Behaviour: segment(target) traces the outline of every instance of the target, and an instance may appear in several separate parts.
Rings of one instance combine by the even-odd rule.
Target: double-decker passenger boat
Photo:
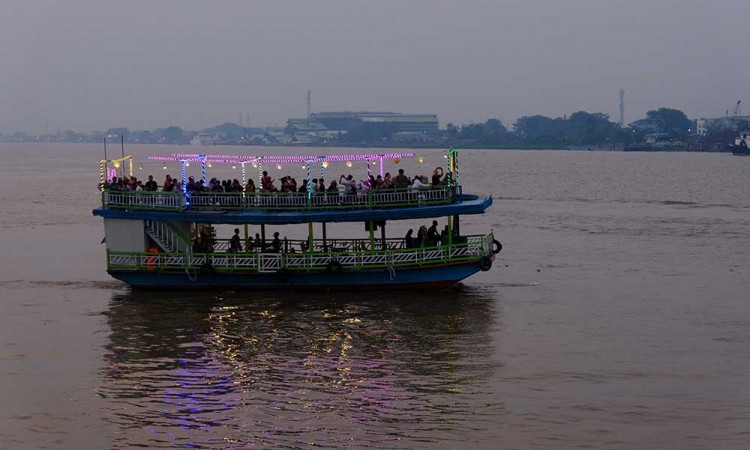
[[[368,181],[374,166],[378,165],[382,176],[384,162],[398,163],[401,159],[415,157],[410,153],[359,154],[316,156],[262,156],[183,154],[149,157],[158,164],[182,164],[182,180],[188,180],[187,167],[192,163],[201,168],[199,183],[178,184],[174,191],[155,190],[155,182],[148,191],[108,184],[112,169],[133,175],[133,157],[100,161],[102,206],[92,212],[104,219],[107,269],[109,275],[134,287],[165,288],[359,289],[385,286],[403,288],[450,287],[481,270],[488,271],[502,247],[491,232],[478,235],[461,234],[461,215],[482,214],[492,205],[492,197],[464,193],[460,184],[458,151],[451,149],[445,156],[445,175],[439,183],[408,187],[399,189],[378,189],[373,186],[350,185],[346,192],[335,189],[317,190],[313,176],[322,180],[329,164],[367,166]],[[222,164],[241,169],[244,188],[249,166],[258,171],[258,187],[232,192],[208,191],[207,172]],[[306,186],[293,192],[270,192],[269,180],[263,180],[264,169],[280,168],[282,164],[302,165],[306,171]],[[388,237],[387,230],[394,221],[425,221],[442,221],[442,230],[437,238],[435,230],[401,237]],[[329,226],[342,223],[364,224],[347,230],[360,230],[361,236],[331,238]],[[272,240],[268,232],[285,225],[297,225],[299,239],[281,238],[277,231]],[[230,240],[216,238],[217,227],[227,227],[235,233]]]

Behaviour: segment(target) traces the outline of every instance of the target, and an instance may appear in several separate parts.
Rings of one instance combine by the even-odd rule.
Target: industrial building
[[[310,114],[310,121],[322,124],[330,131],[335,131],[346,132],[363,124],[374,123],[393,126],[394,132],[429,133],[438,132],[438,119],[437,115],[431,114],[408,114],[389,112],[374,112],[362,111],[358,112],[344,111],[342,112],[319,112]]]

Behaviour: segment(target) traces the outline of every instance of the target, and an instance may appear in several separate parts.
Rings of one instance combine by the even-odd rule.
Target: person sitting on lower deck
[[[426,246],[435,246],[439,244],[440,240],[440,235],[437,229],[438,224],[437,220],[433,220],[432,224],[427,231],[426,242],[427,240]]]
[[[239,229],[235,227],[234,232],[235,234],[231,237],[230,242],[230,250],[229,248],[230,253],[238,253],[242,251],[242,248],[241,239],[239,235]]]
[[[279,238],[279,232],[274,232],[273,237],[274,235],[274,237],[270,245],[270,252],[277,253],[281,252],[281,242]]]
[[[404,239],[404,244],[406,249],[416,248],[415,242],[415,238],[413,236],[413,229],[409,229]]]

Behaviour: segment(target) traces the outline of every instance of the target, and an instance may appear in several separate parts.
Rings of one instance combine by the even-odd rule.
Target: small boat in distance
[[[744,131],[739,133],[734,142],[728,146],[733,155],[746,156],[750,156],[750,150],[747,145],[750,145],[750,131]]]
[[[502,246],[491,233],[463,234],[460,217],[466,214],[483,214],[492,204],[492,198],[462,192],[457,149],[438,157],[442,164],[434,170],[431,182],[425,177],[406,177],[401,169],[395,178],[384,172],[384,163],[398,164],[402,159],[415,157],[412,153],[359,154],[316,156],[268,156],[181,154],[148,158],[166,169],[166,163],[181,165],[182,181],[167,180],[161,188],[151,179],[142,189],[140,183],[112,177],[113,167],[133,177],[133,157],[99,161],[102,205],[92,213],[104,219],[107,270],[110,275],[134,287],[157,288],[360,289],[450,287],[477,272],[490,270]],[[350,174],[325,186],[323,179],[330,163],[366,171],[360,184]],[[207,177],[207,171],[222,164],[241,170],[241,180],[223,184]],[[282,169],[282,165],[305,169],[306,176],[300,187],[290,176],[281,178],[280,188],[266,171]],[[387,236],[387,227],[390,222],[431,219],[415,226],[403,237]],[[273,239],[268,238],[267,227],[300,224],[297,234],[305,239],[289,239],[272,228]],[[230,239],[218,238],[216,226],[235,227]],[[346,227],[331,234],[330,226],[341,223],[359,223],[366,227]],[[200,167],[199,181],[187,176],[187,167]],[[250,167],[257,170],[257,186],[245,171]],[[352,236],[340,236],[341,231],[360,230]],[[380,175],[373,174],[373,165]]]

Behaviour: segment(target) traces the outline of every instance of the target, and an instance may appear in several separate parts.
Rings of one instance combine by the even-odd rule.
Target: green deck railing
[[[203,270],[209,265],[212,271],[229,273],[240,272],[275,272],[281,269],[293,271],[315,272],[330,271],[337,268],[344,270],[359,270],[415,267],[477,261],[493,253],[493,233],[484,235],[459,237],[466,242],[458,244],[418,248],[406,248],[379,250],[349,250],[341,252],[311,252],[299,253],[293,252],[271,253],[260,252],[240,253],[175,253],[119,252],[107,251],[107,270],[149,271],[154,270],[164,271]]]

